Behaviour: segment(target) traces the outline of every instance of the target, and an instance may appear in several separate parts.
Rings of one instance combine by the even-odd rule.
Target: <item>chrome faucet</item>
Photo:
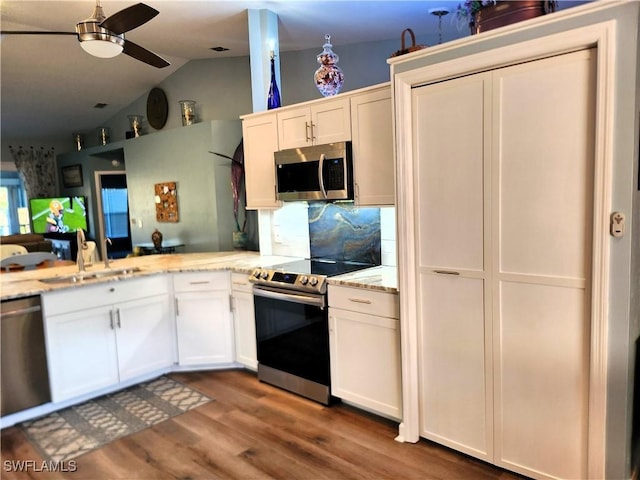
[[[78,266],[79,273],[85,271],[85,266],[84,261],[83,250],[87,250],[86,240],[84,232],[82,229],[77,229],[77,257],[76,261]]]
[[[101,243],[101,254],[104,261],[104,267],[106,268],[110,268],[107,250],[107,243],[111,244],[112,246],[112,242],[109,237],[105,237]]]

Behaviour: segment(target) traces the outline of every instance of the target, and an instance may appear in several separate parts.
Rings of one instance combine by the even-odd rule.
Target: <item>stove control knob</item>
[[[253,273],[253,277],[258,279],[259,277],[260,279],[260,271],[259,269],[255,269]]]
[[[306,285],[308,282],[308,278],[305,276],[301,276],[300,278],[300,282],[302,285]]]
[[[315,277],[311,277],[309,280],[309,284],[312,286],[316,286],[318,283],[318,279]]]
[[[263,279],[267,279],[268,275],[269,275],[267,271],[266,270],[262,270],[264,271],[261,271],[260,276]]]

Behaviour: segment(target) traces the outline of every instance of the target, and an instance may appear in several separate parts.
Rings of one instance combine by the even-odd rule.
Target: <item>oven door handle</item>
[[[254,286],[253,293],[255,296],[259,296],[267,298],[314,306],[324,309],[325,305],[325,297],[322,295],[310,295],[302,293],[293,293],[281,290]]]

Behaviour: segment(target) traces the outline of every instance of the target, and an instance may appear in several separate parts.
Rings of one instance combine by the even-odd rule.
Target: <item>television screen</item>
[[[49,233],[71,233],[75,232],[79,229],[87,230],[86,201],[85,197],[81,196],[75,196],[71,197],[59,197],[37,198],[30,199],[30,204],[31,220],[34,233],[44,234]]]

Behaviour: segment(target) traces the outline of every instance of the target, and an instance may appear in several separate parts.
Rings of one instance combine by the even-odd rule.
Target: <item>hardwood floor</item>
[[[414,444],[394,442],[398,424],[343,404],[326,407],[260,382],[253,373],[240,370],[171,374],[173,378],[191,386],[212,397],[214,401],[135,434],[115,441],[97,450],[76,458],[76,472],[43,472],[41,468],[42,458],[16,426],[3,430],[1,436],[2,480],[31,478],[46,479],[268,479],[441,479],[518,479],[522,477],[424,440]],[[33,460],[40,471],[17,472],[8,467],[13,460]]]

